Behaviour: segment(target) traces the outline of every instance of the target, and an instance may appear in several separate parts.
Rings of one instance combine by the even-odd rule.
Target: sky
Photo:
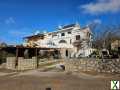
[[[59,25],[63,25],[72,24],[77,22],[79,23],[81,27],[83,27],[90,23],[95,22],[102,25],[120,25],[120,0],[0,0],[0,42],[5,42],[8,44],[21,44],[23,41],[23,37],[28,36],[33,34],[37,31],[43,32],[46,31],[48,32],[55,31],[58,26]]]

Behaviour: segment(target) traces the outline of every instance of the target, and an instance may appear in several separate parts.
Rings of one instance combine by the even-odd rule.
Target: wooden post
[[[18,51],[19,51],[17,47],[16,48],[16,56],[15,65],[15,69],[18,65]]]
[[[38,67],[38,61],[37,52],[37,48],[35,48],[35,52],[36,56],[35,54],[37,63],[37,69]]]
[[[88,71],[87,68],[87,60],[85,60],[86,62],[86,68],[85,66],[86,70],[87,71]]]

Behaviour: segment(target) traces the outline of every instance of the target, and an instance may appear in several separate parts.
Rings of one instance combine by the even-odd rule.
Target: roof
[[[58,28],[58,30],[53,32],[49,32],[52,33],[57,33],[63,31],[61,32],[65,31],[69,31],[73,29],[72,28],[76,26],[76,24],[68,24],[70,25],[66,25],[61,28]]]
[[[71,28],[69,27],[73,27],[77,24],[68,24],[70,25],[66,25],[62,27],[62,29]]]
[[[24,39],[28,38],[26,39],[34,38],[43,37],[45,35],[43,34],[36,34],[38,35],[33,35],[24,37]]]

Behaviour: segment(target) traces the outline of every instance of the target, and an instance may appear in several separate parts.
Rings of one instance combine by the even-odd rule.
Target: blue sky
[[[0,40],[1,42],[4,41],[9,44],[18,44],[22,43],[22,38],[25,36],[35,33],[35,31],[39,30],[40,32],[45,31],[49,32],[51,31],[55,31],[58,25],[64,25],[79,22],[81,26],[82,27],[92,22],[96,22],[103,25],[120,25],[120,0],[0,0]]]

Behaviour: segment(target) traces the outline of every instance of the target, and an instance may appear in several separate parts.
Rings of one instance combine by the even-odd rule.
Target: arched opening
[[[59,43],[68,43],[64,40],[60,40]]]

